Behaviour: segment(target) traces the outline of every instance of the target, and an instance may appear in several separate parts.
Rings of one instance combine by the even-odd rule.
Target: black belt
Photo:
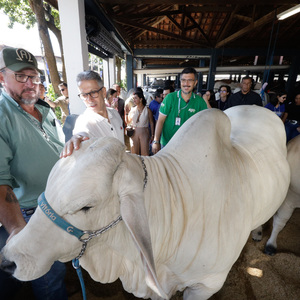
[[[26,215],[26,216],[30,216],[31,215],[35,212],[36,208],[26,208],[28,209],[21,208],[22,213]]]

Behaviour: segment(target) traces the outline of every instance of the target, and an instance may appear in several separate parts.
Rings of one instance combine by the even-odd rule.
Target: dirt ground
[[[253,242],[250,237],[239,258],[232,268],[222,289],[208,300],[300,300],[300,209],[296,209],[292,217],[284,229],[279,235],[278,242],[278,251],[276,255],[271,257],[263,253],[264,246],[271,232],[272,224],[272,219],[264,225],[264,236],[261,242]],[[123,290],[121,282],[119,280],[111,284],[102,284],[95,282],[89,277],[88,273],[83,270],[84,278],[86,289],[87,300],[132,300],[139,299]],[[82,300],[80,284],[75,271],[68,263],[66,283],[69,294],[69,300]],[[30,293],[30,286],[25,286],[20,296],[15,300],[33,299]],[[182,293],[177,293],[171,300],[182,300]]]

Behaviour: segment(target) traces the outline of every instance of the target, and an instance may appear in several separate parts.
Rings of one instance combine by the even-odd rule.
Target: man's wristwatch
[[[156,140],[155,141],[154,139],[153,144],[160,144],[160,142]]]

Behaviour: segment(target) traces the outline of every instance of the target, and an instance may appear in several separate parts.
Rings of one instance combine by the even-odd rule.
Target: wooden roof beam
[[[234,17],[240,20],[244,21],[248,23],[252,23],[253,21],[253,19],[249,17],[237,14],[235,14]]]
[[[275,11],[272,11],[263,17],[254,22],[240,30],[228,37],[217,43],[215,47],[218,48],[222,47],[228,43],[241,37],[250,31],[267,23],[271,22],[274,18]]]
[[[231,12],[233,7],[229,6],[214,5],[212,6],[197,6],[187,7],[185,8],[185,12],[191,13],[212,12]],[[177,9],[173,9],[175,10],[170,10],[158,11],[140,14],[126,14],[126,16],[130,19],[140,19],[157,17],[167,15],[176,15],[184,13],[182,12],[184,11]]]
[[[217,40],[223,39],[223,38],[227,31],[229,27],[230,26],[231,26],[232,19],[233,19],[235,15],[239,8],[239,5],[236,5],[233,11],[230,15],[228,19],[227,17],[224,23],[226,25],[220,30],[218,35]]]
[[[181,35],[178,35],[162,30],[146,25],[141,24],[137,24],[136,22],[131,21],[126,18],[119,18],[115,20],[115,21],[124,25],[125,25],[137,28],[142,29],[145,31],[149,31],[164,35],[175,39],[178,40],[180,40],[194,44],[195,44],[201,47],[205,47],[206,46],[193,39],[190,39],[185,37]]]
[[[185,28],[181,28],[183,27],[170,15],[167,15],[168,19],[180,30],[183,31],[184,29]]]
[[[266,0],[262,1],[258,0],[248,0],[243,2],[247,5],[255,5],[253,4],[266,6],[267,5],[295,5],[299,4],[299,0]],[[168,5],[199,5],[199,0],[164,0],[163,4]],[[130,0],[130,2],[127,1],[129,0],[101,0],[99,2],[111,5],[120,5],[137,4],[141,4],[141,0]],[[224,5],[224,1],[222,0],[201,0],[201,4],[204,5],[211,5],[215,4],[220,5]],[[231,0],[230,3],[234,5],[241,4],[241,0]],[[151,0],[151,4],[155,4],[159,5],[163,2],[160,0]]]
[[[167,18],[168,17],[164,16],[160,18],[157,18],[153,23],[152,21],[151,26],[155,26]],[[142,32],[138,34],[135,38],[135,40],[141,36],[142,35],[146,33],[147,31],[148,30],[143,30]]]
[[[209,46],[212,46],[212,44],[210,40],[201,27],[195,20],[191,15],[190,13],[186,13],[186,16],[191,20],[195,27],[196,28],[198,29],[203,36],[207,42]]]

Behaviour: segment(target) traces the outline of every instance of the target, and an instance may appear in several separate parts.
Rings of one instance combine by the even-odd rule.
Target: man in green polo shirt
[[[5,90],[0,97],[0,210],[0,250],[4,247],[6,242],[16,234],[22,230],[37,207],[37,198],[44,191],[49,173],[58,159],[63,147],[63,135],[60,127],[56,125],[55,116],[48,104],[39,99],[39,88],[40,78],[36,58],[29,52],[24,49],[18,48],[5,47],[0,53],[0,81]],[[49,272],[43,276],[31,282],[36,299],[67,300],[67,295],[64,282],[65,272],[65,265],[59,262],[55,262]],[[22,283],[14,279],[8,274],[0,269],[0,299],[5,300],[13,299],[15,295]]]
[[[154,139],[152,147],[152,151],[155,155],[161,148],[161,145],[165,146],[184,122],[198,112],[207,108],[207,103],[199,96],[192,92],[197,84],[197,71],[193,68],[185,68],[181,73],[180,78],[181,86],[181,90],[168,94],[165,98],[160,106],[159,115],[156,126]]]

